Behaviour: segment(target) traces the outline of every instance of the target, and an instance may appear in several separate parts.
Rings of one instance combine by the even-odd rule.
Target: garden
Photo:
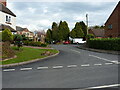
[[[2,49],[1,48],[2,52],[2,57],[1,55],[2,59],[1,58],[0,63],[4,65],[7,64],[18,63],[28,61],[35,59],[40,59],[48,56],[53,55],[59,52],[60,51],[54,50],[56,49],[49,48],[46,46],[49,46],[45,43],[30,41],[27,39],[25,39],[25,36],[23,39],[22,35],[17,35],[19,34],[12,35],[11,31],[8,29],[6,29],[1,33],[2,37],[1,39],[0,37],[1,41],[1,45]],[[31,47],[23,47],[25,46],[23,45],[31,46],[33,46]],[[31,48],[34,47],[38,47],[42,47],[40,48],[39,49],[37,48]],[[42,48],[43,47],[45,47],[48,49],[46,49]],[[13,58],[14,57],[16,58]]]

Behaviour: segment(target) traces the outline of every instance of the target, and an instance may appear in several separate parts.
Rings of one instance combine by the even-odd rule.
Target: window
[[[6,14],[6,22],[8,22],[8,16]]]
[[[109,24],[108,27],[108,29],[112,29],[112,24]]]
[[[11,17],[9,15],[9,22],[11,22]]]

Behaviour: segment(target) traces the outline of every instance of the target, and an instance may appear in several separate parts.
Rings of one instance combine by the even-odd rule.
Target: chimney
[[[7,4],[6,0],[0,0],[0,4],[1,3],[5,6],[7,6]]]

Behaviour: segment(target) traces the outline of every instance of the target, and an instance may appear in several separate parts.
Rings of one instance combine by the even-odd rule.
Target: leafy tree
[[[75,24],[75,28],[74,29],[76,33],[76,38],[79,38],[84,37],[84,34],[82,30],[81,26],[79,22],[78,22]]]
[[[21,35],[24,41],[25,40],[29,40],[29,38],[24,35]]]
[[[17,34],[15,34],[14,37],[14,44],[17,45],[18,49],[19,51],[21,46],[22,48],[22,41],[23,39],[21,35]]]
[[[104,29],[106,27],[102,25],[101,26],[97,25],[92,27],[95,29]]]
[[[58,39],[58,26],[56,22],[53,22],[52,27],[52,39],[55,41],[59,40]]]
[[[2,33],[2,41],[5,42],[7,41],[10,42],[13,40],[13,36],[10,30],[6,28]]]
[[[87,34],[87,27],[83,21],[81,23],[80,21],[81,28],[84,34],[85,37]]]
[[[49,43],[51,43],[52,39],[52,33],[51,29],[48,29],[46,35],[46,41]]]
[[[61,20],[58,28],[59,28],[59,34],[61,35],[60,39],[61,37],[61,40],[68,40],[69,38],[69,32],[70,32],[67,22],[65,20],[63,23]]]
[[[90,34],[86,35],[86,37],[89,41],[90,38],[94,38],[95,36],[93,34]]]
[[[63,22],[61,20],[58,27],[59,33],[59,40],[63,40],[64,39],[63,36],[63,24],[62,26]]]
[[[76,33],[74,28],[70,33],[70,37],[73,38],[77,37],[76,36]]]

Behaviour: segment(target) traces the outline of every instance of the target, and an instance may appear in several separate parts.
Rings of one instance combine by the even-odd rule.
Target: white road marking
[[[86,88],[87,90],[90,89],[94,89],[107,88],[112,87],[116,87],[120,86],[120,84],[114,84],[112,85],[106,85],[102,86],[92,87]]]
[[[112,63],[105,63],[105,65],[110,65],[114,63]]]
[[[69,65],[66,67],[70,68],[73,67],[77,67],[77,65]]]
[[[116,61],[110,61],[116,64],[120,64],[120,62]]]
[[[4,72],[9,71],[15,71],[15,69],[7,69],[3,70]]]
[[[118,61],[114,61],[107,59],[103,58],[93,55],[88,55],[92,57],[93,57],[106,61],[113,63],[118,64]]]
[[[83,67],[91,66],[88,64],[83,64],[85,65],[80,65]]]
[[[53,66],[53,69],[62,68],[64,67],[62,66]]]
[[[22,68],[20,69],[21,71],[26,70],[31,70],[33,68]]]
[[[70,49],[73,51],[78,53],[82,53],[76,50]]]
[[[48,67],[37,67],[37,69],[48,69]]]
[[[93,64],[96,66],[101,66],[103,64]]]

